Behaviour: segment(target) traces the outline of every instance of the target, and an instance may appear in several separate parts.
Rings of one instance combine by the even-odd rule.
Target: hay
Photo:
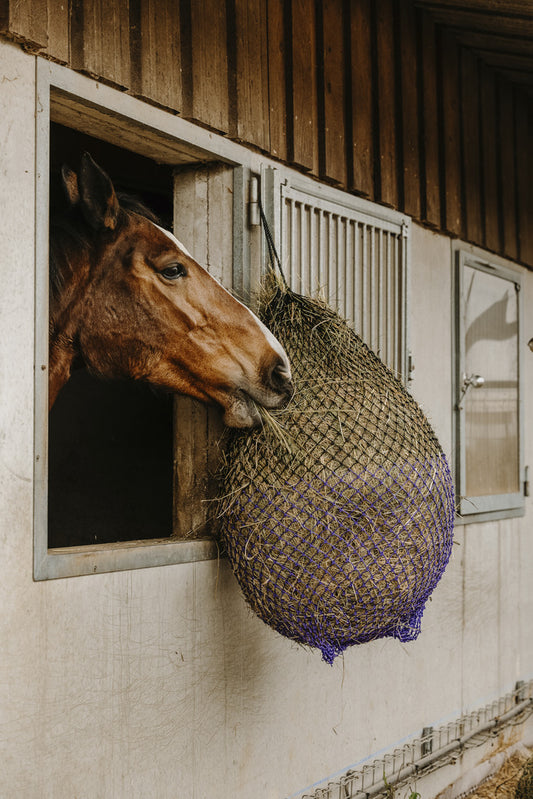
[[[263,293],[260,316],[287,350],[294,371],[295,395],[287,409],[262,413],[263,428],[235,435],[228,448],[221,503],[222,533],[232,566],[249,605],[265,622],[292,640],[320,648],[327,663],[348,646],[388,635],[409,641],[418,635],[423,607],[446,565],[451,549],[454,507],[452,484],[447,463],[430,425],[401,383],[336,313],[322,303],[297,295],[271,279]]]
[[[526,746],[521,751],[513,752],[498,770],[470,792],[463,795],[465,799],[533,799],[533,758],[528,759]]]
[[[530,757],[525,764],[523,770],[519,773],[519,777],[515,792],[514,799],[532,799],[533,795],[533,757]]]

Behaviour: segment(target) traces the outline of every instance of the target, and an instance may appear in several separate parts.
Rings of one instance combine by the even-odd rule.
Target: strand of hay
[[[338,315],[322,303],[297,295],[271,278],[263,293],[260,316],[287,350],[294,373],[295,396],[285,410],[262,412],[263,428],[233,436],[227,452],[220,509],[224,542],[234,571],[250,606],[265,622],[294,641],[319,648],[328,663],[348,646],[388,635],[409,641],[418,635],[424,605],[446,566],[451,551],[454,509],[453,489],[448,465],[429,423],[403,385]]]

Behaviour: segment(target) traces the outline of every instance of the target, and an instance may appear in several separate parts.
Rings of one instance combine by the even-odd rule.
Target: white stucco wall
[[[526,516],[522,518],[460,526],[455,531],[455,560],[460,562],[463,587],[457,594],[454,618],[461,632],[460,645],[462,700],[465,709],[471,709],[488,698],[511,689],[514,680],[530,678],[533,673],[533,650],[531,646],[531,628],[533,592],[533,544],[530,533],[531,525],[532,500],[530,496],[526,501]],[[452,340],[451,293],[451,240],[414,224],[412,243],[412,276],[411,333],[415,365],[413,393],[429,416],[446,451],[451,453],[451,354]],[[525,463],[532,463],[533,439],[531,433],[533,374],[533,360],[526,344],[531,335],[527,322],[533,289],[533,275],[523,268],[523,304],[526,322],[525,340],[519,343],[523,351],[525,415]]]
[[[0,42],[0,169],[2,209],[0,216],[0,548],[0,693],[0,797],[72,799],[182,799],[281,799],[348,767],[430,724],[451,719],[513,688],[515,680],[533,676],[533,548],[531,499],[526,518],[458,528],[452,561],[426,610],[421,637],[410,645],[388,640],[351,649],[330,668],[321,662],[319,654],[302,650],[273,632],[249,613],[226,563],[208,562],[39,582],[32,580],[32,509],[33,435],[35,59],[11,44]],[[451,241],[414,225],[412,237],[411,343],[416,368],[412,390],[432,421],[447,453],[451,446]],[[533,397],[533,356],[526,360],[526,396]],[[533,305],[533,274],[525,278],[525,307]],[[533,440],[528,430],[526,462],[533,463]]]

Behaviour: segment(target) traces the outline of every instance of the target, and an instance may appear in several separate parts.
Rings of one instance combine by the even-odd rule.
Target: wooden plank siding
[[[319,21],[321,42],[319,39],[318,54],[322,59],[319,63],[319,107],[320,111],[319,136],[320,176],[345,186],[347,181],[346,132],[346,103],[345,99],[346,85],[345,67],[346,63],[345,21],[344,17],[343,0],[325,0],[320,6]]]
[[[401,180],[401,207],[410,215],[420,219],[421,208],[420,159],[419,93],[420,79],[417,46],[417,21],[414,7],[409,3],[399,15],[399,30],[401,43],[400,62],[400,72],[401,158],[402,169]]]
[[[0,0],[0,30],[6,33],[12,38],[23,43],[25,47],[31,51],[37,51],[60,63],[68,63],[70,42],[69,25],[70,8],[67,2],[59,3],[54,0],[27,0],[18,2],[5,0]]]
[[[420,22],[420,58],[422,75],[421,88],[421,116],[423,151],[421,162],[423,174],[422,184],[422,220],[435,227],[439,227],[441,222],[440,189],[441,185],[439,153],[442,130],[438,114],[437,57],[437,37],[434,23],[427,13],[423,13]]]
[[[73,0],[72,6],[78,10],[76,20],[81,29],[76,32],[76,42],[79,49],[73,49],[72,54],[73,65],[95,77],[105,77],[109,82],[124,88],[131,88],[132,82],[130,54],[130,17],[128,0],[115,0],[111,3],[100,0]]]
[[[0,32],[32,51],[86,73],[255,148],[341,188],[398,209],[431,226],[533,266],[530,146],[532,95],[509,81],[512,63],[489,66],[487,38],[498,34],[489,18],[482,14],[470,48],[468,30],[451,27],[443,3],[424,3],[420,0],[203,0],[0,0]],[[513,35],[522,43],[533,23],[523,18]],[[503,39],[509,23],[507,16],[499,39]],[[516,81],[525,81],[524,73],[517,73]]]
[[[481,180],[479,98],[479,64],[477,59],[469,50],[461,50],[461,104],[463,144],[462,148],[463,170],[463,194],[465,237],[470,241],[481,242],[483,238],[481,194]]]
[[[189,103],[183,114],[194,120],[207,125],[223,133],[228,133],[230,124],[230,92],[228,50],[228,14],[225,0],[205,0],[201,3],[190,0],[181,3],[181,7],[189,6],[184,16],[190,24],[190,28],[182,32],[183,39],[186,44],[187,57],[184,66],[190,86],[188,94]]]
[[[233,134],[236,139],[253,144],[264,150],[269,150],[269,109],[268,86],[268,60],[266,0],[234,0],[235,4],[235,103],[233,107]]]
[[[269,146],[267,150],[275,157],[283,161],[288,161],[287,134],[287,89],[286,84],[288,39],[286,24],[285,4],[284,0],[267,0],[267,36],[268,58],[268,104]]]
[[[316,25],[316,4],[307,0],[290,0],[290,70],[288,76],[288,90],[289,94],[288,111],[288,122],[290,126],[289,154],[291,162],[313,173],[318,175],[318,113]]]
[[[533,159],[526,154],[531,153],[531,143],[533,139],[533,106],[524,101],[524,94],[520,91],[515,91],[515,143],[516,183],[517,223],[519,258],[522,262],[529,265],[533,264]]]
[[[517,231],[516,220],[516,179],[514,153],[515,131],[514,105],[511,87],[505,79],[500,78],[497,83],[498,121],[498,150],[500,154],[499,164],[500,170],[499,181],[501,196],[501,218],[502,252],[508,257],[514,259],[518,257]],[[533,224],[532,218],[529,224]]]
[[[179,10],[174,0],[141,0],[137,3],[130,3],[130,31],[132,76],[131,81],[131,89],[137,96],[147,99],[164,107],[170,107],[182,112],[183,106],[182,65],[181,50],[181,30]]]
[[[397,208],[399,204],[398,177],[398,158],[397,151],[398,145],[396,63],[395,51],[397,44],[394,16],[395,4],[393,0],[381,0],[373,4],[374,14],[374,44],[373,51],[375,62],[374,70],[375,76],[374,96],[377,107],[377,144],[375,178],[376,182],[375,193],[376,199],[384,204]]]
[[[459,49],[454,38],[446,32],[441,32],[439,39],[440,52],[439,56],[441,84],[439,93],[440,105],[442,158],[441,173],[441,228],[457,236],[463,236],[463,225],[461,192],[463,187],[461,156],[460,84],[459,79]]]
[[[484,245],[490,250],[501,252],[501,197],[499,189],[499,164],[497,144],[498,126],[496,95],[496,79],[492,70],[482,71],[480,86],[481,114],[481,134],[480,141],[482,157],[482,198],[484,213]]]
[[[349,11],[350,45],[350,81],[351,87],[350,102],[352,129],[352,139],[349,158],[350,176],[348,188],[370,199],[374,199],[374,133],[375,127],[373,97],[372,52],[371,11],[371,0],[351,0]]]

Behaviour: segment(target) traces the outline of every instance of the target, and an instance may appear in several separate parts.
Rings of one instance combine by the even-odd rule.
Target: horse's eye
[[[175,263],[166,267],[159,272],[161,276],[168,280],[174,280],[187,275],[186,271],[183,265],[179,263]]]

